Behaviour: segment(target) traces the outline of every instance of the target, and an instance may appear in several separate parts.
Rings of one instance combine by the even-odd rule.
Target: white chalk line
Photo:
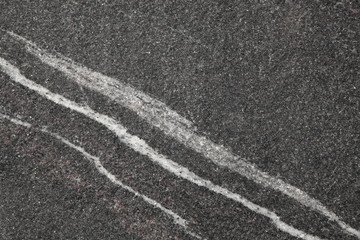
[[[165,213],[169,217],[173,219],[174,223],[184,228],[186,233],[198,239],[204,239],[196,234],[188,230],[187,221],[172,211],[164,207],[158,202],[138,192],[129,186],[123,183],[107,170],[103,166],[100,161],[99,157],[94,156],[85,151],[85,149],[79,146],[75,145],[63,137],[55,133],[48,131],[46,127],[38,128],[40,127],[34,127],[33,129],[37,130],[52,136],[73,149],[79,152],[83,155],[94,164],[99,173],[100,173],[106,177],[114,184],[132,193],[136,196],[142,198],[146,202],[154,207],[159,209]],[[0,113],[0,118],[6,119],[15,124],[30,128],[33,126],[29,123],[16,119],[4,114]]]
[[[46,64],[62,72],[69,78],[81,85],[100,93],[128,108],[136,113],[142,118],[152,125],[158,128],[184,145],[203,155],[219,166],[226,167],[263,186],[271,188],[284,194],[292,198],[303,205],[318,212],[330,220],[336,222],[346,233],[356,236],[360,239],[360,231],[353,228],[344,222],[333,212],[329,210],[319,201],[313,198],[302,190],[264,172],[259,169],[254,165],[235,155],[229,150],[196,133],[196,129],[190,121],[184,118],[161,102],[149,96],[142,92],[122,83],[116,79],[106,76],[74,62],[74,61],[59,54],[55,55],[49,53],[30,41],[12,32],[6,32],[17,40],[26,44],[27,51],[37,57]]]
[[[279,229],[293,236],[308,240],[317,240],[321,238],[308,234],[289,225],[281,221],[279,216],[275,213],[265,208],[251,202],[240,195],[232,192],[220,186],[215,185],[211,181],[203,179],[179,164],[169,159],[152,148],[143,140],[135,136],[128,133],[126,128],[114,119],[106,115],[98,113],[86,106],[82,106],[58,94],[53,93],[44,87],[28,79],[20,73],[19,69],[14,66],[4,59],[0,57],[0,68],[9,76],[11,80],[34,91],[40,95],[57,104],[82,114],[95,121],[105,126],[119,138],[119,140],[137,152],[148,157],[151,160],[170,172],[199,186],[207,188],[209,190],[222,195],[239,203],[253,211],[270,219],[273,224]]]

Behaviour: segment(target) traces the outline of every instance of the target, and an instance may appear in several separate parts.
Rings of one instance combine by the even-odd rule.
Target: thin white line
[[[104,95],[137,113],[142,118],[152,125],[157,127],[165,133],[186,146],[201,154],[215,163],[220,166],[228,168],[263,186],[279,191],[311,209],[316,211],[327,217],[330,221],[335,221],[346,233],[356,236],[360,239],[360,232],[345,223],[333,212],[329,210],[319,201],[312,197],[302,190],[264,172],[259,169],[254,165],[235,155],[229,150],[196,133],[196,130],[190,121],[184,118],[161,102],[115,79],[94,71],[86,67],[79,65],[70,59],[58,54],[55,56],[40,48],[35,44],[28,40],[12,32],[7,32],[17,40],[26,44],[27,51],[34,55],[46,64],[57,69],[79,84]]]
[[[279,216],[265,208],[255,204],[239,195],[228,190],[198,176],[184,167],[162,155],[152,148],[143,140],[131,134],[127,133],[127,129],[114,119],[106,115],[98,113],[86,106],[82,106],[58,94],[53,93],[44,87],[24,77],[17,68],[4,59],[0,57],[0,65],[3,71],[10,76],[11,80],[20,84],[34,91],[53,102],[60,105],[83,114],[93,120],[107,127],[111,131],[117,135],[120,141],[121,141],[134,150],[139,153],[146,156],[151,160],[176,175],[198,185],[206,188],[211,191],[218,193],[228,198],[240,203],[251,210],[257,213],[269,218],[273,224],[281,230],[288,233],[293,236],[308,240],[314,240],[319,238],[296,229],[281,221]]]
[[[68,146],[76,150],[81,153],[89,160],[94,164],[96,168],[99,172],[110,180],[113,184],[117,185],[139,197],[149,204],[161,210],[171,218],[173,218],[175,224],[179,225],[185,229],[186,233],[198,239],[203,239],[203,238],[187,229],[187,221],[172,211],[164,207],[158,202],[138,192],[129,186],[123,183],[107,170],[103,166],[99,158],[88,153],[82,147],[75,145],[63,137],[55,133],[46,130],[46,126],[42,128],[33,128],[36,130],[46,133],[59,140]],[[32,126],[31,124],[11,117],[7,115],[0,113],[0,117],[8,120],[15,124],[25,126],[23,127],[31,128]]]

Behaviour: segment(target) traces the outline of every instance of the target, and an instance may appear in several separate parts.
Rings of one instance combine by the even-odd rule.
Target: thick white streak
[[[240,195],[232,192],[220,186],[215,185],[211,181],[203,179],[179,164],[169,159],[152,148],[144,141],[136,136],[127,133],[127,129],[114,119],[106,115],[98,113],[86,106],[82,106],[58,94],[53,93],[44,87],[31,81],[21,74],[19,70],[4,59],[0,57],[0,66],[5,73],[9,75],[12,80],[36,92],[42,96],[55,103],[75,111],[83,114],[93,120],[107,127],[111,131],[116,134],[121,141],[137,152],[141,154],[149,157],[149,159],[176,175],[198,185],[206,188],[209,190],[222,195],[228,198],[240,203],[251,210],[257,213],[269,218],[273,224],[281,230],[288,233],[293,236],[308,240],[318,240],[319,238],[296,229],[281,221],[279,217],[275,213],[244,198]]]
[[[76,63],[70,59],[59,54],[56,56],[38,47],[33,43],[26,39],[12,32],[7,32],[14,38],[26,44],[26,49],[46,64],[57,69],[79,84],[104,95],[137,113],[142,118],[186,146],[201,154],[212,161],[219,166],[226,167],[234,171],[263,186],[268,187],[281,192],[313,210],[317,211],[331,220],[337,222],[342,229],[348,233],[356,236],[360,239],[360,231],[352,228],[341,220],[335,213],[329,210],[319,201],[313,198],[305,192],[298,188],[287,183],[260,170],[254,165],[235,155],[229,150],[196,133],[196,130],[190,121],[182,117],[174,111],[170,109],[163,103],[115,79],[89,69]]]
[[[129,186],[123,183],[107,170],[103,166],[99,158],[88,153],[82,147],[75,145],[63,137],[55,133],[50,132],[44,128],[34,128],[37,130],[46,133],[59,140],[68,146],[76,150],[82,154],[95,165],[96,169],[103,175],[105,176],[114,184],[121,187],[126,190],[132,193],[136,196],[142,198],[146,202],[154,207],[159,209],[169,216],[169,217],[173,219],[175,223],[179,225],[185,229],[186,233],[199,239],[203,239],[198,235],[188,230],[187,229],[187,221],[172,211],[164,207],[158,202],[138,192]],[[32,126],[31,124],[8,116],[0,113],[0,117],[8,120],[15,124],[25,126],[23,127],[31,128]]]
[[[192,128],[193,123],[181,116],[177,113],[168,108],[168,106],[162,102],[151,97],[142,92],[135,89],[120,82],[115,79],[108,77],[100,73],[94,72],[75,63],[70,59],[59,54],[58,57],[54,56],[39,48],[34,44],[22,37],[11,32],[7,32],[12,36],[15,37],[19,40],[26,42],[28,51],[37,56],[40,60],[64,73],[70,78],[79,84],[93,90],[97,90],[101,89],[101,93],[112,95],[112,98],[122,105],[130,109],[136,109],[138,115],[145,119],[151,119],[152,123],[160,126],[165,118],[166,120],[166,127],[170,130],[177,128]]]

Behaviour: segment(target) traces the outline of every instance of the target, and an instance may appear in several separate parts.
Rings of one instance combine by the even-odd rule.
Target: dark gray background
[[[354,228],[360,229],[360,161],[359,157],[360,123],[360,5],[355,1],[241,1],[209,1],[196,3],[192,1],[10,1],[0,0],[0,55],[19,67],[24,75],[56,92],[117,118],[133,133],[144,139],[152,146],[198,174],[242,194],[252,201],[276,211],[286,222],[306,231],[328,239],[354,239],[340,232],[339,227],[313,212],[271,190],[263,188],[225,169],[220,169],[192,151],[186,149],[140,119],[133,113],[109,101],[104,97],[73,84],[57,71],[46,66],[25,52],[22,46],[8,38],[3,30],[10,30],[51,51],[57,51],[94,70],[116,78],[133,86],[164,102],[183,116],[195,123],[199,132],[217,143],[225,145],[263,170],[305,191],[323,203]],[[93,154],[110,154],[107,167],[133,178],[128,184],[145,192],[162,203],[169,194],[173,199],[165,204],[195,219],[194,230],[210,239],[293,239],[268,224],[267,220],[230,201],[214,195],[176,178],[132,152],[102,127],[83,117],[58,106],[11,82],[5,74],[0,73],[0,104],[2,112],[13,116],[20,115],[30,122],[49,126],[71,139],[79,138]],[[125,234],[127,226],[118,228],[113,219],[120,218],[129,223],[135,217],[113,216],[104,212],[107,208],[89,193],[83,193],[85,200],[77,201],[78,193],[59,177],[58,182],[51,182],[49,166],[38,170],[37,151],[43,155],[55,151],[51,157],[64,161],[62,146],[46,146],[50,139],[31,130],[20,129],[10,123],[1,123],[0,175],[1,183],[0,211],[5,239],[21,239],[27,232],[35,239],[44,239],[36,232],[48,232],[53,229],[62,234],[49,235],[54,239],[99,239],[99,233],[109,231],[113,237]],[[158,231],[186,237],[180,228],[160,224],[169,220],[157,213]],[[34,206],[19,200],[25,194],[57,203]],[[89,221],[76,212],[93,204],[104,210],[91,212]],[[38,134],[41,140],[32,138],[25,141],[26,134],[13,140],[16,131]],[[27,156],[18,153],[29,150],[30,143],[44,147]],[[29,181],[29,171],[42,172],[41,180]],[[75,211],[67,214],[68,202],[60,199],[69,196]],[[143,236],[137,229],[125,235],[130,239]],[[83,176],[101,176],[73,167]],[[125,159],[127,168],[120,168],[116,159]],[[238,208],[242,208],[240,219],[230,212]],[[26,215],[11,215],[26,206]],[[69,218],[77,219],[77,226],[66,223]],[[69,153],[69,159],[81,158],[78,153]],[[147,219],[147,215],[140,213],[138,219]],[[136,160],[141,167],[134,171]],[[54,218],[46,212],[57,212]],[[97,218],[101,223],[92,228]],[[165,177],[163,185],[158,182]],[[137,202],[146,209],[146,204]],[[31,215],[36,221],[28,220]]]

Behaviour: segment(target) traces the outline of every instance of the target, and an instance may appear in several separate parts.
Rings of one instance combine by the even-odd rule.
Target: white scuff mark
[[[63,137],[56,133],[48,131],[46,127],[40,128],[34,128],[35,130],[40,131],[49,135],[59,140],[71,148],[79,152],[94,164],[99,173],[103,175],[114,184],[132,193],[136,196],[142,199],[149,204],[159,209],[163,212],[169,217],[173,219],[174,223],[184,228],[186,233],[198,239],[203,239],[202,237],[188,230],[187,221],[177,214],[161,205],[160,203],[140,193],[129,186],[123,183],[107,170],[103,166],[100,161],[99,157],[94,156],[85,151],[85,149],[72,143]],[[20,125],[29,128],[33,127],[31,124],[11,117],[7,115],[0,113],[0,118],[6,119],[17,125]],[[80,178],[76,178],[75,180],[79,179]]]
[[[360,232],[342,221],[336,214],[328,209],[319,201],[302,190],[264,172],[259,169],[253,164],[237,156],[223,146],[215,143],[208,139],[196,133],[196,130],[191,121],[186,119],[168,107],[162,102],[151,97],[146,94],[127,85],[114,78],[109,77],[81,65],[66,57],[59,54],[54,55],[40,48],[32,42],[12,32],[8,31],[7,33],[17,40],[25,44],[27,51],[37,57],[46,64],[64,73],[70,79],[87,88],[98,92],[137,113],[137,115],[187,147],[203,155],[217,165],[228,168],[261,185],[278,191],[290,197],[305,206],[313,210],[318,212],[330,220],[336,222],[346,233],[356,236],[360,239]]]
[[[9,76],[11,80],[24,86],[53,102],[64,107],[82,114],[95,121],[105,126],[119,138],[119,140],[135,151],[146,156],[151,160],[177,176],[185,179],[199,186],[207,188],[209,190],[222,195],[239,203],[251,210],[270,219],[275,226],[281,230],[293,236],[308,240],[319,240],[320,238],[296,229],[281,221],[279,216],[278,216],[273,212],[250,201],[238,194],[232,192],[220,186],[215,185],[211,181],[203,179],[188,169],[169,159],[152,148],[143,140],[135,136],[128,133],[126,128],[118,121],[106,115],[97,112],[86,106],[82,106],[58,94],[53,93],[46,88],[28,79],[20,73],[19,69],[14,66],[4,59],[0,57],[0,68]],[[113,181],[116,176],[110,176]]]

